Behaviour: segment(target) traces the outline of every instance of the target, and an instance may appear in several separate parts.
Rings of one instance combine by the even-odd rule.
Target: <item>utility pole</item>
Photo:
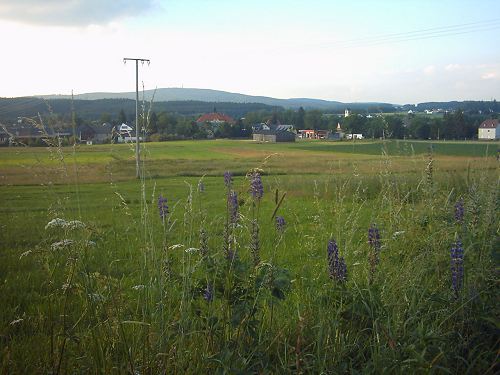
[[[140,152],[139,137],[140,133],[139,129],[139,125],[138,104],[139,100],[138,71],[138,63],[144,64],[144,62],[150,63],[150,59],[132,58],[124,58],[122,62],[126,63],[126,61],[135,61],[136,67],[136,125],[136,177],[139,178],[141,177],[140,170]]]

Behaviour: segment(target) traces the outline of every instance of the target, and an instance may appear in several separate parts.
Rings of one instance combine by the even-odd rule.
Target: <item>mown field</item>
[[[498,250],[500,246],[498,211],[499,164],[497,157],[499,143],[457,142],[299,142],[292,144],[256,144],[249,141],[216,141],[149,143],[143,151],[144,178],[136,181],[133,149],[127,145],[0,149],[0,313],[1,373],[330,373],[497,373],[499,345]],[[160,218],[158,196],[167,198],[168,211]],[[333,239],[348,272],[339,274],[340,259],[335,258]],[[262,175],[263,195],[259,198],[257,179],[252,170]],[[223,174],[230,170],[233,180],[227,185]],[[286,225],[276,228],[276,217],[284,218]]]

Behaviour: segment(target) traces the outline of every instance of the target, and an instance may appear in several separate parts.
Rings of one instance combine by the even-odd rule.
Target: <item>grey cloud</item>
[[[155,4],[155,0],[1,0],[0,5],[0,19],[4,19],[31,24],[73,26],[85,26],[93,24],[99,25],[106,24],[114,20],[126,17],[136,16],[141,13],[152,9]]]

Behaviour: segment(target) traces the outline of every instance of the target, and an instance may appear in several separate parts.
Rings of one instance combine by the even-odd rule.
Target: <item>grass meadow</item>
[[[436,373],[453,374],[494,374],[500,371],[498,267],[499,255],[499,143],[398,141],[370,141],[342,142],[306,141],[289,144],[257,144],[243,139],[149,143],[143,147],[143,178],[135,179],[134,152],[130,145],[109,145],[33,148],[0,148],[0,373],[204,374],[209,373],[246,374]]]

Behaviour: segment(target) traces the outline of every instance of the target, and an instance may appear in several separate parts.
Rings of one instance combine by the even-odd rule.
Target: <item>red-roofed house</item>
[[[478,139],[481,140],[485,140],[500,139],[500,121],[497,119],[489,119],[482,122],[478,130]]]
[[[213,113],[209,113],[205,114],[198,118],[196,122],[200,124],[205,123],[209,123],[213,125],[219,125],[222,123],[227,123],[232,125],[235,124],[235,120],[231,117],[227,115],[222,113],[212,112]]]

